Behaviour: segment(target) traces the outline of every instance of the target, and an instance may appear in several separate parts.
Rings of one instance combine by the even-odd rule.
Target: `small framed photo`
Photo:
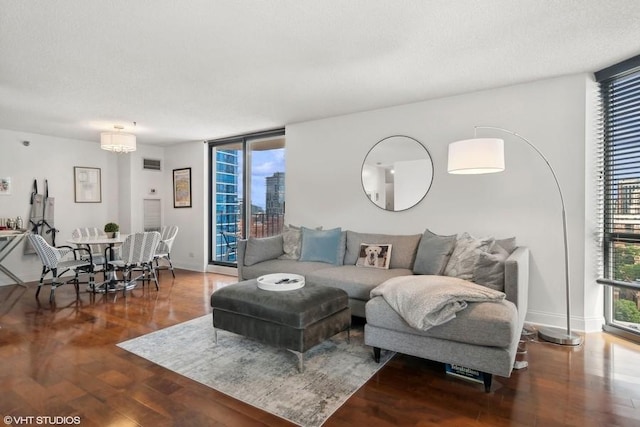
[[[359,255],[355,266],[365,267],[385,269],[389,269],[391,256],[392,244],[387,243],[377,244],[373,244],[361,243]]]
[[[0,195],[11,195],[12,191],[11,177],[0,177]]]
[[[101,203],[101,168],[83,167],[74,167],[74,199],[75,203]]]
[[[191,168],[173,169],[173,186],[174,208],[192,208],[191,185]]]

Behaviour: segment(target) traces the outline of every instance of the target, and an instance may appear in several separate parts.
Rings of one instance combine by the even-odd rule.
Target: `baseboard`
[[[40,280],[42,265],[38,265],[37,270],[33,269],[29,271],[13,271],[24,283],[37,282]],[[11,278],[3,276],[0,280],[0,286],[10,286],[16,284]],[[67,272],[61,277],[69,277],[73,276],[73,272]],[[46,277],[46,282],[50,281],[51,277],[51,272]]]
[[[560,328],[566,329],[566,317],[553,313],[541,312],[529,310],[527,313],[525,323],[541,326]],[[602,331],[603,323],[604,325],[604,318],[599,316],[587,318],[572,316],[571,319],[571,328],[573,331],[585,333]]]
[[[235,267],[216,265],[208,265],[206,270],[207,272],[220,274],[232,276],[237,276],[238,275],[237,268]]]
[[[175,262],[177,261],[173,260],[172,261],[174,268],[187,270],[199,272],[204,272],[206,271],[201,264],[193,263]]]

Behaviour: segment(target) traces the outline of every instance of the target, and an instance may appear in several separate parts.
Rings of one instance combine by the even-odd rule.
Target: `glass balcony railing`
[[[237,260],[237,241],[242,238],[242,233],[243,227],[241,214],[226,214],[218,214],[216,218],[217,228],[214,245],[214,256],[212,261],[220,263],[236,264]],[[254,213],[249,218],[249,236],[255,238],[270,237],[281,233],[284,225],[284,214]]]

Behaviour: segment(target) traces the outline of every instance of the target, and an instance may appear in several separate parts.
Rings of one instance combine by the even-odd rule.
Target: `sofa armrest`
[[[519,322],[520,328],[524,324],[524,320],[527,312],[528,306],[529,270],[529,249],[526,247],[517,247],[505,262],[505,289],[506,299],[514,303],[518,310]]]
[[[247,243],[247,239],[238,239],[236,248],[237,268],[238,280],[240,281],[244,280],[243,271],[244,262],[245,258]]]

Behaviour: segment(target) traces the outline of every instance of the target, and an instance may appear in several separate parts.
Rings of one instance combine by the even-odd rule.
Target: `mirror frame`
[[[378,208],[388,212],[401,212],[413,208],[423,201],[428,193],[433,183],[435,173],[432,155],[423,143],[412,137],[405,135],[391,135],[380,140],[373,145],[368,151],[364,158],[361,168],[360,175],[360,179],[363,192],[368,201]],[[424,150],[427,158],[431,164],[431,179],[421,197],[412,205],[403,209],[393,209],[395,210],[388,209],[379,205],[368,196],[364,183],[363,174],[367,159],[373,150],[385,141],[392,138],[405,138],[413,141]]]

